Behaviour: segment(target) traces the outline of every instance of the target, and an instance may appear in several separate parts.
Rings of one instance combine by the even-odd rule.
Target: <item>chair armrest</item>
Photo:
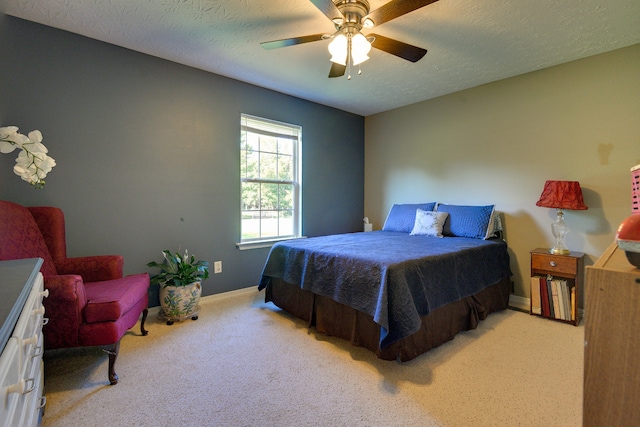
[[[103,255],[99,256],[92,256],[71,258],[67,258],[54,261],[57,270],[59,274],[76,274],[81,276],[84,282],[88,283],[102,281],[118,279],[123,277],[123,257],[119,255]]]
[[[78,346],[79,327],[83,320],[82,312],[86,304],[84,284],[81,276],[77,275],[46,276],[44,286],[49,291],[49,295],[42,301],[45,308],[45,317],[49,318],[49,322],[44,327],[46,348],[52,349]]]

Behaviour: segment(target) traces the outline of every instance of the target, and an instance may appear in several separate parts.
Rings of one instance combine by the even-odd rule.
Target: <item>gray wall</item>
[[[204,296],[255,285],[269,249],[239,251],[235,245],[240,235],[239,132],[241,112],[303,126],[303,233],[308,236],[357,231],[362,227],[364,199],[364,118],[362,117],[48,27],[0,14],[0,126],[17,125],[23,133],[39,128],[51,155],[57,162],[43,190],[35,190],[11,171],[17,154],[0,154],[0,198],[26,205],[55,205],[65,210],[69,256],[117,253],[125,256],[125,274],[147,271],[146,262],[161,259],[161,250],[187,248],[199,258],[223,261],[223,274],[213,275],[204,284]],[[153,289],[151,305],[157,305],[157,294]]]

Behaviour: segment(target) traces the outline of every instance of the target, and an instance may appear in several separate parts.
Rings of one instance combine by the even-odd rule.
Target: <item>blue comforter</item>
[[[506,243],[500,240],[485,240],[455,237],[411,236],[407,233],[376,231],[365,233],[356,233],[326,236],[280,242],[273,246],[264,267],[259,290],[269,285],[271,278],[278,278],[319,295],[325,296],[370,315],[381,328],[380,347],[384,348],[396,341],[414,333],[420,328],[422,316],[439,307],[477,293],[511,275]]]

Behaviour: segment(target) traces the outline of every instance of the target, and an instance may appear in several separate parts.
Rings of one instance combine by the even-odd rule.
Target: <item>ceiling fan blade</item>
[[[374,34],[368,34],[367,38],[371,37],[375,38],[371,46],[404,59],[415,63],[423,57],[427,52],[427,50],[402,42],[382,36]]]
[[[332,0],[310,0],[317,8],[331,20],[338,19],[344,19],[343,15],[333,2]]]
[[[328,77],[331,78],[340,77],[344,75],[346,70],[346,65],[337,64],[332,62],[331,68]]]
[[[291,38],[271,41],[266,42],[262,42],[261,45],[264,49],[274,49],[300,44],[312,42],[323,40],[324,34],[316,34],[312,35]]]
[[[377,26],[406,14],[435,2],[439,0],[393,0],[373,11],[363,18],[363,21],[369,19]]]

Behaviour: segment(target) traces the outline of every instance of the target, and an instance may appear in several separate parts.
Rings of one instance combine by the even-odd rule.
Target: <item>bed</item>
[[[305,321],[319,333],[339,337],[371,350],[381,359],[408,361],[454,338],[457,333],[474,328],[491,313],[507,308],[510,291],[510,271],[507,245],[501,237],[501,222],[492,205],[476,206],[423,203],[393,206],[381,230],[292,240],[278,243],[272,247],[262,272],[259,289],[265,289],[265,300]]]

